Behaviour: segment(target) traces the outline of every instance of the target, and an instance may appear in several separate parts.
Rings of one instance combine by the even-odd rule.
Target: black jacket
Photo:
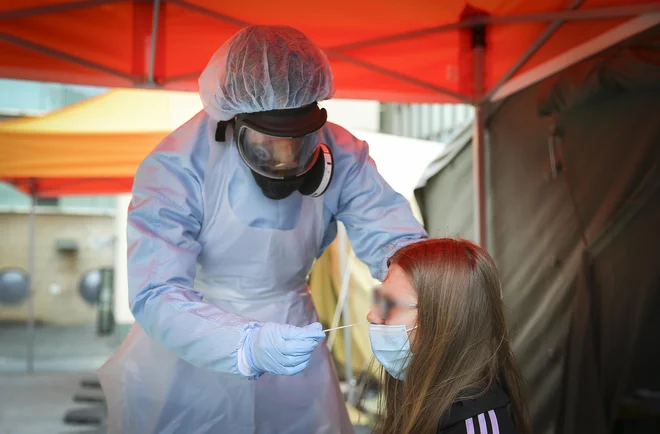
[[[440,421],[437,432],[439,434],[514,434],[518,433],[507,409],[510,399],[501,387],[493,385],[487,392],[478,398],[455,402],[447,413]]]

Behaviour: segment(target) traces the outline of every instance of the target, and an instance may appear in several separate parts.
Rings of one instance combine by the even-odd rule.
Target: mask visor
[[[259,174],[272,179],[281,179],[303,175],[310,170],[318,157],[319,143],[317,134],[313,133],[300,137],[286,137],[270,135],[243,125],[238,132],[237,145],[242,158],[251,169]]]

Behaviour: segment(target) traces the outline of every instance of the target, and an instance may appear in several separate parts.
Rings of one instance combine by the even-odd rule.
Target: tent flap
[[[472,199],[473,191],[471,142],[473,130],[472,125],[468,124],[447,144],[443,153],[428,166],[415,190],[415,197],[427,231],[432,237],[458,235],[472,238],[473,230],[473,218]],[[451,202],[443,201],[449,196],[453,197]],[[441,214],[436,212],[442,210]]]
[[[489,121],[490,157],[491,251],[500,270],[506,304],[514,339],[514,349],[526,377],[536,432],[604,432],[613,430],[614,423],[625,424],[627,415],[645,411],[641,403],[650,390],[660,390],[658,339],[657,300],[660,271],[657,266],[660,210],[660,125],[655,114],[660,112],[660,90],[631,88],[624,92],[605,93],[596,99],[586,99],[557,114],[554,119],[537,116],[538,93],[549,84],[543,82],[507,99]],[[445,226],[462,237],[472,235],[472,202],[462,199],[472,167],[468,152],[463,151],[427,179],[425,186],[416,193],[425,199],[425,222],[432,235],[443,235]],[[558,156],[564,169],[556,179],[551,178],[547,138],[554,122],[561,133]],[[646,72],[635,68],[634,58],[628,81],[645,80]],[[586,62],[589,66],[608,61],[607,55]],[[470,221],[463,224],[455,215]],[[616,60],[622,62],[630,57],[622,56]]]

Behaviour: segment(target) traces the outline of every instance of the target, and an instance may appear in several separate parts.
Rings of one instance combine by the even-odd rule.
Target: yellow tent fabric
[[[59,184],[57,188],[51,189],[50,194],[68,194],[67,187],[74,184],[71,179],[84,183],[85,179],[95,179],[93,191],[82,191],[80,186],[73,187],[74,193],[116,193],[130,190],[132,179],[140,162],[162,139],[201,110],[202,105],[197,93],[146,90],[118,89],[61,109],[40,118],[17,119],[0,123],[0,179],[19,185],[21,180],[32,179],[43,181],[43,185]],[[118,192],[116,179],[126,179]],[[100,178],[107,179],[108,183],[98,182]],[[58,179],[68,181],[57,184]]]
[[[3,122],[0,126],[0,132],[79,134],[115,134],[119,133],[136,134],[171,132],[203,108],[198,93],[135,89],[116,89],[74,104],[69,105],[39,118],[24,118]]]

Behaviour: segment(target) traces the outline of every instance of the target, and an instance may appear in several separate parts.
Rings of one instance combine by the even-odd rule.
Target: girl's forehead
[[[401,267],[396,264],[392,264],[390,267],[381,287],[381,290],[385,293],[393,294],[407,292],[416,293],[410,282],[408,277]]]
[[[407,281],[407,277],[405,273],[401,267],[397,263],[392,263],[389,268],[386,276],[383,282],[384,283],[394,282],[398,282],[403,280]]]

